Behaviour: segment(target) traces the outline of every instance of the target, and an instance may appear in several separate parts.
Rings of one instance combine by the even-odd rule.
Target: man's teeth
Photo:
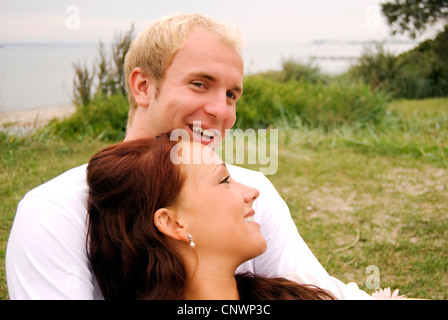
[[[207,129],[208,130],[204,130],[203,133],[203,135],[209,136],[210,137],[214,137],[216,133],[215,131]]]
[[[244,220],[247,222],[255,222],[255,219],[253,215],[245,217],[244,216]]]
[[[194,126],[193,124],[192,129],[193,131],[209,137],[214,137],[216,132],[213,130],[208,129],[204,130],[203,128],[199,126]]]

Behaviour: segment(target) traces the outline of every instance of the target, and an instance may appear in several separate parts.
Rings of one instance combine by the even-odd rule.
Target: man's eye
[[[198,82],[193,82],[192,84],[197,87],[199,88],[203,86],[203,84]]]
[[[235,99],[236,97],[231,91],[227,91],[226,94],[227,98],[231,99]]]

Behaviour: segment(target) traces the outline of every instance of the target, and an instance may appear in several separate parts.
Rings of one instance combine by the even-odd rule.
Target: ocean
[[[79,62],[86,63],[90,68],[94,63],[97,55],[98,43],[92,44],[6,44],[0,45],[0,111],[12,111],[70,106],[72,99],[73,81],[74,77],[73,64]],[[280,70],[282,62],[286,59],[294,59],[303,63],[311,63],[327,73],[336,74],[346,71],[363,52],[365,44],[360,42],[346,42],[316,41],[312,43],[284,45],[268,45],[254,44],[246,46],[243,50],[243,56],[246,74],[270,70]],[[385,49],[396,54],[412,49],[417,44],[412,42],[392,43],[383,43]]]

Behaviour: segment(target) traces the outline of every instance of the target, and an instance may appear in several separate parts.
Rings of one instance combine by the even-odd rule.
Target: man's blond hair
[[[211,32],[216,35],[218,39],[224,43],[233,47],[237,52],[241,53],[241,37],[239,31],[235,28],[225,24],[220,23],[210,18],[200,14],[183,14],[166,17],[154,22],[148,27],[133,41],[125,58],[125,63],[124,68],[130,108],[128,116],[128,128],[132,122],[137,105],[130,89],[129,78],[132,72],[135,68],[140,67],[144,73],[152,77],[158,85],[164,79],[165,73],[177,52],[184,46],[186,40],[193,30],[200,28]]]

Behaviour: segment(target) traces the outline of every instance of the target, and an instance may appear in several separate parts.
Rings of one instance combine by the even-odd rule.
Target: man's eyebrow
[[[239,86],[236,86],[231,89],[233,90],[241,94],[242,94],[243,90],[243,88]]]
[[[213,82],[217,82],[218,80],[217,78],[209,74],[202,72],[192,72],[191,74],[190,72],[190,77],[197,77],[206,79]],[[237,85],[230,89],[242,94],[243,91],[243,88],[240,86]]]

